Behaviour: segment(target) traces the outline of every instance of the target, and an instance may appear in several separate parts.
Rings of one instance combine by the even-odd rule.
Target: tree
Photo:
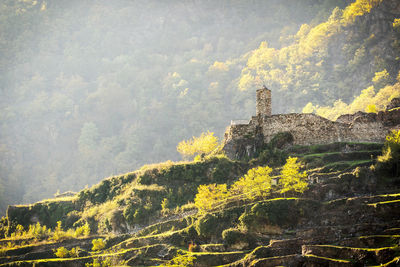
[[[384,71],[376,72],[374,78],[373,76],[372,82],[374,83],[374,87],[378,89],[380,89],[382,88],[389,83],[391,78],[390,75],[386,69],[382,70]]]
[[[221,204],[223,204],[223,201],[227,199],[228,195],[227,185],[225,184],[211,184],[207,185],[200,185],[198,188],[198,192],[195,197],[194,202],[200,213],[203,213],[207,211],[211,210],[215,208]]]
[[[85,123],[81,129],[81,133],[79,138],[78,141],[79,150],[84,153],[88,151],[96,150],[98,142],[99,138],[99,134],[98,129],[95,123],[91,122],[87,122],[89,123]]]
[[[214,133],[208,131],[207,133],[203,133],[198,137],[192,137],[192,139],[186,141],[184,140],[179,143],[177,147],[177,150],[184,158],[187,157],[195,155],[201,156],[202,155],[207,155],[214,151],[218,146],[218,138],[214,136]]]
[[[270,167],[266,166],[264,167],[259,167],[251,169],[247,172],[247,174],[242,177],[232,185],[229,191],[231,195],[239,195],[243,194],[245,198],[252,200],[260,197],[264,197],[268,196],[271,190],[271,182],[272,180],[269,174],[273,171]]]
[[[343,13],[343,17],[345,25],[346,24],[348,24],[354,21],[357,16],[361,16],[365,14],[365,13],[369,13],[373,7],[377,6],[383,0],[357,0],[346,8]]]
[[[308,188],[308,184],[306,180],[307,179],[307,175],[306,171],[300,173],[299,171],[301,167],[301,163],[296,161],[299,159],[296,157],[289,157],[286,162],[281,172],[281,178],[278,183],[282,186],[280,193],[284,193],[289,191],[293,191],[302,193]]]
[[[382,152],[383,155],[378,157],[378,162],[383,163],[388,163],[391,168],[393,168],[393,175],[398,176],[400,172],[400,130],[394,130],[386,136],[386,140],[384,145],[383,154]]]
[[[377,109],[375,105],[371,104],[370,105],[369,104],[365,110],[367,113],[377,113]]]

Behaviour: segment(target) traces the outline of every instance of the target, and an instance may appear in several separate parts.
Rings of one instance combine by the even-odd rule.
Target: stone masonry
[[[262,89],[258,89],[256,92],[257,96],[256,111],[256,116],[263,116],[263,115],[267,116],[271,116],[271,91],[264,86]]]
[[[358,112],[354,114],[342,115],[335,122],[314,114],[302,114],[296,113],[271,115],[271,91],[265,87],[256,91],[257,95],[256,116],[252,117],[249,123],[231,125],[226,129],[224,144],[224,150],[228,157],[235,159],[246,157],[252,157],[258,149],[269,142],[273,137],[279,133],[288,132],[293,136],[293,145],[302,145],[325,144],[337,142],[384,142],[386,136],[391,130],[400,128],[400,109],[396,108],[399,102],[398,99],[393,100],[390,106],[390,110],[382,111],[377,114],[371,113]]]

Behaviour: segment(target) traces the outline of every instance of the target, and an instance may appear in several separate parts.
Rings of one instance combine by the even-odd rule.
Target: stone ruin
[[[325,144],[337,142],[360,142],[383,143],[387,134],[392,130],[400,128],[400,98],[393,99],[385,111],[381,111],[377,113],[372,113],[358,112],[354,114],[348,114],[340,116],[336,121],[332,121],[315,114],[294,113],[286,114],[271,114],[271,91],[265,87],[257,90],[256,113],[249,121],[239,121],[231,124],[227,129],[225,133],[224,146],[223,150],[229,158],[238,159],[245,157],[254,157],[257,151],[261,149],[273,139],[278,133],[290,133],[291,137],[289,142],[285,144],[286,146],[295,145],[306,145]]]

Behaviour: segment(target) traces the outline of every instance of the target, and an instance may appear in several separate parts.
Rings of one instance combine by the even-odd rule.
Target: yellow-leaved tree
[[[198,209],[200,213],[203,213],[211,210],[223,204],[224,201],[228,198],[228,194],[227,185],[225,184],[210,184],[208,185],[200,185],[198,188],[198,192],[195,197],[194,202],[195,205]]]
[[[257,198],[269,196],[271,189],[271,178],[270,174],[272,171],[271,167],[266,166],[264,167],[259,167],[251,169],[247,172],[247,174],[242,177],[231,186],[229,191],[232,196],[237,195],[243,195],[247,199],[253,200]]]
[[[354,21],[356,17],[364,15],[366,13],[370,13],[371,9],[378,5],[383,0],[356,0],[356,1],[347,7],[345,9],[343,13],[343,19],[345,24],[348,24]]]
[[[218,139],[219,138],[215,137],[213,132],[208,131],[207,133],[203,133],[198,137],[192,137],[192,139],[186,140],[181,141],[177,146],[177,150],[184,158],[188,158],[196,155],[196,160],[203,156],[209,155],[212,152],[219,146]]]
[[[296,157],[289,157],[286,162],[282,169],[281,174],[281,179],[278,181],[282,188],[281,188],[280,192],[283,193],[290,191],[293,191],[303,193],[308,187],[307,179],[307,175],[306,171],[302,172],[299,171],[301,167],[301,163],[296,161],[299,159]]]
[[[378,157],[378,162],[383,163],[389,164],[388,166],[393,169],[393,172],[394,176],[398,176],[400,173],[400,130],[392,130],[386,137],[386,139],[383,151],[383,155]]]

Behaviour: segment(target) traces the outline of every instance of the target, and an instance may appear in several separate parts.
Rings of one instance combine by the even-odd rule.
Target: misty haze
[[[21,240],[8,246],[23,246],[31,241],[21,241],[32,224],[47,225],[47,229],[80,229],[92,234],[132,234],[144,228],[143,235],[158,234],[175,227],[145,228],[149,225],[179,218],[191,218],[197,237],[187,237],[180,247],[207,245],[210,239],[224,244],[225,248],[207,248],[216,252],[229,252],[229,234],[243,240],[249,246],[231,246],[242,252],[275,237],[244,220],[261,214],[251,203],[275,197],[303,197],[294,206],[304,205],[304,214],[288,208],[299,218],[315,207],[307,199],[316,199],[312,185],[333,177],[348,177],[343,174],[380,180],[380,174],[364,174],[384,169],[389,177],[398,177],[400,168],[395,130],[399,130],[400,64],[400,3],[396,0],[170,0],[94,0],[3,0],[0,4],[0,215],[5,216],[9,204],[16,221],[12,222],[9,214],[0,221],[0,238],[21,235]],[[215,212],[222,201],[227,205],[249,205],[250,209],[235,211],[239,215],[211,215],[237,222],[241,213],[240,224],[221,226],[217,236],[211,238],[194,218]],[[360,192],[345,193],[334,189],[321,189],[321,201],[376,194],[398,193],[392,184],[364,186],[360,180],[344,185],[344,189],[360,188]],[[62,212],[50,205],[38,209],[52,218],[46,222],[29,208],[20,214],[16,206],[56,198],[67,203]],[[288,173],[295,173],[299,183],[291,187],[283,182]],[[257,101],[269,101],[266,114],[256,114]],[[296,127],[307,129],[302,140],[298,138],[292,118],[301,118]],[[10,240],[0,241],[0,266],[3,262],[1,250]],[[239,192],[249,197],[229,202]],[[286,209],[285,203],[262,210]],[[99,251],[121,241],[98,245]],[[283,118],[272,115],[301,113]],[[287,233],[273,226],[274,234]],[[285,125],[280,128],[268,129],[268,125]],[[270,221],[291,219],[278,216]],[[239,259],[231,255],[227,264]],[[262,181],[260,177],[268,177],[268,186]],[[321,129],[318,135],[309,134],[316,129]],[[211,200],[204,196],[208,194],[214,194]],[[172,258],[161,258],[160,264]],[[211,266],[203,262],[197,266]],[[384,139],[393,129],[392,136]],[[59,212],[60,218],[51,217]]]

